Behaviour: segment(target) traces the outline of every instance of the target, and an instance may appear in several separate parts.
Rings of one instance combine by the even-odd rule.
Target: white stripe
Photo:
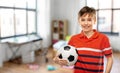
[[[77,50],[81,50],[90,51],[98,52],[102,52],[102,50],[90,48],[77,48]]]
[[[107,48],[104,48],[103,51],[110,50],[113,48],[111,47]]]

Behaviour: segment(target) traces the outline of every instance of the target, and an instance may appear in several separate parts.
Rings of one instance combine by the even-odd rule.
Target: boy
[[[79,34],[75,34],[77,35],[72,36],[68,44],[73,46],[77,48],[78,54],[78,59],[74,67],[74,73],[103,73],[104,71],[104,57],[105,55],[107,59],[107,63],[105,73],[110,73],[112,66],[113,62],[112,53],[112,48],[110,46],[109,40],[107,36],[101,33],[94,29],[93,28],[94,23],[95,25],[96,19],[96,13],[95,9],[87,6],[84,7],[79,11],[78,16],[78,21],[82,29],[81,33]],[[67,61],[62,59],[59,59],[57,56],[56,58],[55,56],[54,61],[57,63],[61,65],[67,65]]]

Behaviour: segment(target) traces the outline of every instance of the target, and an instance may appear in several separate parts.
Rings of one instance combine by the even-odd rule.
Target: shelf
[[[53,20],[52,23],[52,44],[53,44],[60,40],[65,40],[66,35],[67,37],[68,31],[68,27],[67,20]]]

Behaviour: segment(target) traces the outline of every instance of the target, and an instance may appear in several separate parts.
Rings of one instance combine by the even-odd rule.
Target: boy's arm
[[[113,61],[113,57],[111,56],[112,57],[108,57],[107,60],[106,70],[105,73],[110,73],[112,67]]]

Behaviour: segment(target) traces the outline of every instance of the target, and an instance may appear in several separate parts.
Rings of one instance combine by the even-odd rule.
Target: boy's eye
[[[88,18],[86,19],[81,19],[81,21],[92,21],[92,18]]]
[[[81,21],[85,21],[85,19],[81,19]]]

